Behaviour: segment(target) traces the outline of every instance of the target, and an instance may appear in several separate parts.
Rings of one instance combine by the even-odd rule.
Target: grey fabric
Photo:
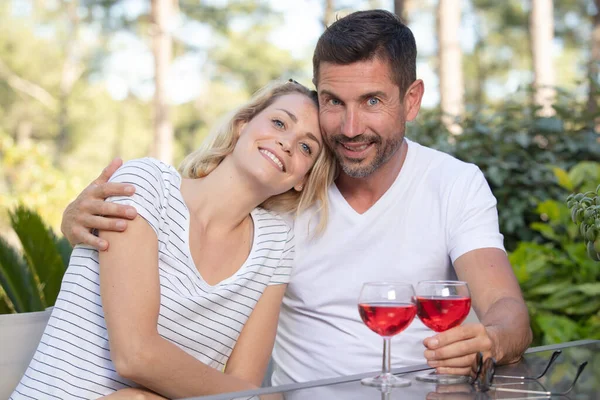
[[[0,399],[7,399],[16,387],[28,366],[30,361],[34,354],[51,313],[50,307],[47,311],[27,313],[0,315]]]

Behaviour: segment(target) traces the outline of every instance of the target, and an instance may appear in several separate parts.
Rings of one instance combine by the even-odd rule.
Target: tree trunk
[[[327,28],[330,24],[334,22],[335,16],[335,11],[334,0],[324,0],[324,11],[322,23],[324,28]]]
[[[439,57],[438,62],[440,89],[440,104],[443,115],[442,120],[444,124],[452,134],[458,134],[462,132],[460,125],[455,120],[462,115],[464,111],[464,86],[462,66],[462,53],[459,40],[460,32],[461,8],[461,0],[439,0],[437,11],[438,51]]]
[[[587,108],[591,116],[592,115],[598,115],[599,111],[599,107],[598,100],[600,96],[600,25],[600,0],[595,0],[596,8],[596,14],[592,16],[592,33],[590,43],[590,58],[588,70],[589,84],[589,90]],[[600,125],[600,118],[596,118],[597,129],[600,129],[597,125]]]
[[[539,116],[550,116],[554,114],[552,107],[555,95],[555,74],[552,55],[554,28],[553,5],[552,0],[532,0],[531,6],[530,24],[531,40],[534,76],[534,103],[540,107]]]
[[[65,154],[69,149],[70,142],[69,131],[70,116],[69,113],[69,99],[74,86],[83,72],[83,68],[80,64],[80,58],[78,42],[79,33],[80,19],[78,12],[79,5],[78,1],[67,2],[63,1],[61,6],[66,9],[66,13],[68,18],[68,32],[63,45],[64,57],[65,57],[60,80],[58,104],[58,133],[54,155],[54,165],[60,167],[64,165],[65,158]]]
[[[158,159],[171,165],[173,156],[173,130],[169,115],[169,109],[167,95],[167,79],[172,56],[172,39],[169,24],[172,20],[174,8],[174,0],[152,0],[151,5],[152,29],[152,37],[155,72],[154,113],[154,135],[152,155]]]
[[[410,9],[413,5],[412,0],[394,0],[394,13],[401,19],[403,23],[408,24],[408,17]]]

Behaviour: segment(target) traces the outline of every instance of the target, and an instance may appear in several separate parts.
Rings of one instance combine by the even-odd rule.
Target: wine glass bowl
[[[417,284],[416,295],[417,315],[423,324],[436,332],[443,332],[459,325],[465,320],[469,313],[471,305],[471,299],[469,289],[467,283],[462,281],[422,281]],[[431,373],[417,376],[417,380],[442,384],[455,384],[468,382],[469,378],[465,376]]]
[[[367,327],[384,339],[382,373],[376,377],[362,379],[361,384],[382,388],[410,386],[409,380],[399,378],[391,374],[390,349],[391,337],[405,330],[413,320],[416,314],[415,293],[412,284],[398,282],[368,282],[363,285],[358,302],[358,308],[361,318]]]

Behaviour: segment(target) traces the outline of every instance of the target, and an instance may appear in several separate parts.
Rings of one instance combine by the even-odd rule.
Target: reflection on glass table
[[[236,399],[269,400],[322,400],[337,399],[360,400],[394,400],[415,399],[438,400],[539,399],[549,398],[547,395],[498,391],[494,390],[481,391],[471,384],[439,385],[413,380],[420,373],[429,368],[426,364],[412,367],[393,369],[393,373],[407,379],[413,379],[412,386],[403,388],[395,388],[382,392],[375,388],[361,385],[360,380],[365,377],[372,376],[372,371],[356,375],[261,389],[249,392],[225,394],[194,398],[205,400],[232,400]],[[588,363],[571,391],[565,396],[551,398],[565,400],[600,400],[600,341],[588,340],[530,349],[522,361],[516,364],[496,367],[493,385],[500,388],[537,391],[564,392],[570,387],[574,380],[580,365],[584,362]],[[537,379],[515,379],[511,377],[525,377]],[[563,351],[554,355],[556,350]]]

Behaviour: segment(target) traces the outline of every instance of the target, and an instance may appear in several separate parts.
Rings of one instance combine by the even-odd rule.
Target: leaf
[[[534,121],[534,126],[537,130],[548,133],[559,133],[563,132],[564,128],[562,120],[556,117],[551,117],[549,118],[539,118]]]
[[[555,232],[553,228],[549,225],[544,223],[535,222],[531,224],[531,228],[536,231],[540,232],[545,238],[558,241],[559,239],[558,235]]]
[[[573,293],[573,291],[568,291],[564,290],[559,293],[556,293],[548,298],[539,307],[548,310],[562,310],[568,307],[573,306],[580,303],[588,298],[585,294],[579,293]]]
[[[587,295],[592,296],[600,296],[600,282],[596,282],[594,283],[588,283],[580,284],[576,286],[577,290]]]
[[[569,191],[573,191],[574,190],[574,186],[570,178],[568,172],[558,167],[553,167],[552,170],[557,180],[559,185]]]
[[[16,312],[23,312],[40,311],[44,309],[44,305],[39,295],[34,278],[33,273],[26,261],[5,239],[0,236],[0,283],[6,295],[13,305]]]
[[[38,278],[41,286],[46,306],[53,306],[59,292],[63,274],[66,268],[55,244],[54,235],[45,225],[38,214],[21,206],[9,213],[13,228],[22,243],[24,253],[28,263]]]
[[[528,291],[528,293],[534,295],[545,295],[554,293],[567,287],[571,285],[571,283],[566,281],[562,281],[558,282],[550,283],[538,286]]]
[[[600,310],[600,297],[592,300],[587,299],[580,303],[570,307],[564,308],[564,313],[571,315],[587,315],[596,312]]]
[[[575,340],[580,338],[578,334],[578,324],[571,319],[565,316],[561,316],[550,313],[545,313],[541,312],[535,317],[535,321],[544,333],[545,341],[547,344],[560,343]]]

